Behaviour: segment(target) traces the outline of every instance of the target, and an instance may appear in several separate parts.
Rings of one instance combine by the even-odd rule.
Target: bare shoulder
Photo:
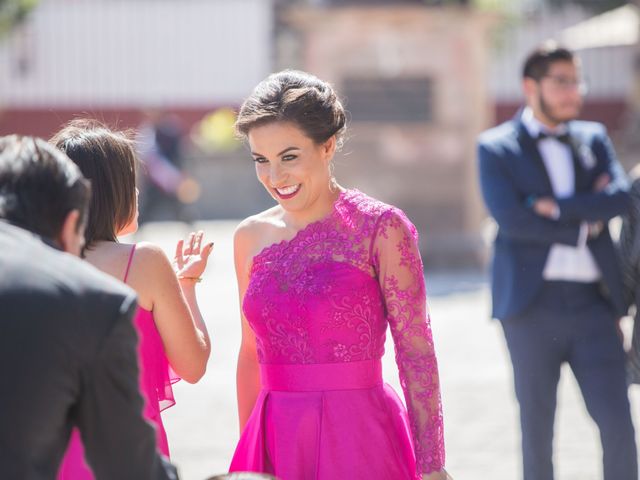
[[[267,245],[278,241],[278,236],[283,229],[282,214],[282,210],[278,205],[272,208],[247,218],[239,224],[234,233],[234,249],[236,260],[245,263],[249,263],[252,258]]]
[[[134,262],[135,270],[136,272],[144,274],[144,276],[151,279],[156,278],[156,275],[163,275],[173,271],[169,259],[163,250],[158,246],[152,243],[146,242],[139,242],[136,246],[136,250]]]
[[[239,224],[234,233],[234,243],[236,247],[251,250],[258,244],[275,236],[279,227],[281,228],[282,222],[282,210],[278,205],[272,208],[249,217],[245,219]]]
[[[154,244],[146,242],[140,242],[136,244],[135,255],[131,266],[128,283],[136,290],[139,296],[139,303],[141,307],[151,311],[155,302],[154,300],[157,294],[158,288],[171,284],[172,276],[175,276],[169,259],[163,250],[158,246]]]
[[[113,242],[101,241],[87,250],[84,257],[87,262],[102,271],[122,281],[124,278],[127,265],[133,246],[132,244],[124,244]]]
[[[145,263],[147,262],[152,263],[159,262],[168,261],[167,255],[165,253],[159,246],[149,242],[140,242],[136,244],[136,252],[135,254],[140,263]]]

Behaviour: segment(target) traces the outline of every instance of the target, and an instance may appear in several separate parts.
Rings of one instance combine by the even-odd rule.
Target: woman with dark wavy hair
[[[144,415],[156,428],[158,450],[165,455],[169,455],[168,443],[160,412],[175,404],[171,385],[180,378],[194,384],[204,375],[210,351],[210,339],[197,303],[195,287],[205,269],[214,243],[203,245],[203,232],[191,233],[186,243],[179,240],[172,264],[159,247],[148,243],[128,244],[119,242],[118,237],[135,232],[137,228],[138,208],[136,182],[136,157],[133,143],[122,132],[114,132],[94,120],[74,120],[52,137],[51,142],[68,156],[91,182],[92,191],[83,257],[96,268],[128,284],[138,295],[139,308],[134,323],[139,336],[138,355],[140,371],[140,389],[145,401]],[[74,432],[57,480],[93,480],[93,474],[83,460],[83,448],[78,433]]]
[[[272,75],[259,84],[242,106],[236,123],[237,131],[248,140],[258,179],[278,205],[242,221],[234,236],[235,260],[242,311],[242,342],[238,360],[237,387],[241,437],[229,470],[265,472],[284,480],[386,479],[401,480],[445,480],[443,427],[438,371],[429,319],[417,231],[401,210],[338,184],[332,174],[332,159],[344,136],[347,121],[342,104],[329,84],[305,72],[285,71]],[[396,356],[408,411],[391,388],[382,381],[381,359],[388,325],[395,341]]]

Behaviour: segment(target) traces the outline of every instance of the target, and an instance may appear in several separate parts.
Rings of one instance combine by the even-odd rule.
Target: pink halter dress
[[[373,479],[400,480],[419,479],[421,474],[439,470],[444,466],[443,424],[438,373],[427,306],[422,264],[417,245],[417,231],[401,210],[373,199],[356,190],[341,192],[329,216],[304,228],[293,239],[268,246],[254,257],[247,291],[243,300],[243,311],[256,336],[262,388],[232,459],[230,471],[253,471],[273,474],[282,480],[369,480]],[[396,358],[408,411],[390,386],[383,383],[380,364],[388,325],[394,340]]]
[[[169,450],[167,439],[160,412],[174,405],[175,403],[171,385],[180,379],[170,367],[167,360],[161,338],[156,326],[152,312],[139,307],[134,318],[134,325],[139,336],[138,349],[138,356],[140,372],[140,390],[144,400],[143,416],[153,424],[156,430],[158,450],[168,458]],[[81,438],[78,430],[74,427],[66,453],[59,470],[57,480],[93,480],[94,476],[84,457],[84,450]],[[135,244],[131,250],[123,281],[126,284],[135,249]]]

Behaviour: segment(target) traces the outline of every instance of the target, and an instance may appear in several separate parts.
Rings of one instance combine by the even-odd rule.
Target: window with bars
[[[372,122],[396,122],[419,123],[430,122],[434,120],[433,103],[433,80],[427,77],[415,78],[361,78],[352,77],[344,79],[342,84],[341,93],[353,121]]]

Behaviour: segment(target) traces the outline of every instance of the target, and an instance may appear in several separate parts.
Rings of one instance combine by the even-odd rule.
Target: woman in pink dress
[[[235,128],[248,139],[259,180],[278,205],[243,221],[234,235],[235,260],[242,315],[242,342],[238,360],[237,389],[241,436],[229,470],[269,472],[284,480],[335,480],[340,479],[445,480],[443,424],[437,365],[430,326],[417,231],[402,211],[355,190],[340,187],[332,176],[332,159],[345,131],[345,111],[330,85],[305,72],[285,71],[272,75],[259,84],[240,110]],[[393,336],[401,381],[408,410],[380,374],[387,325]]]
[[[160,412],[174,404],[171,385],[180,378],[194,384],[204,375],[210,351],[210,339],[196,300],[195,287],[205,269],[213,243],[202,246],[203,232],[191,233],[186,242],[178,241],[173,265],[160,248],[149,243],[127,244],[119,243],[117,237],[137,231],[138,208],[136,182],[136,157],[132,142],[124,134],[112,131],[97,122],[86,120],[77,120],[70,123],[53,137],[51,142],[71,158],[91,182],[92,194],[83,255],[88,262],[104,272],[123,281],[138,293],[139,308],[134,321],[139,337],[138,351],[140,372],[140,389],[145,402],[143,415],[155,425],[158,450],[169,457],[169,450]],[[74,431],[57,480],[91,480],[94,476],[85,461],[82,443],[78,432]]]

